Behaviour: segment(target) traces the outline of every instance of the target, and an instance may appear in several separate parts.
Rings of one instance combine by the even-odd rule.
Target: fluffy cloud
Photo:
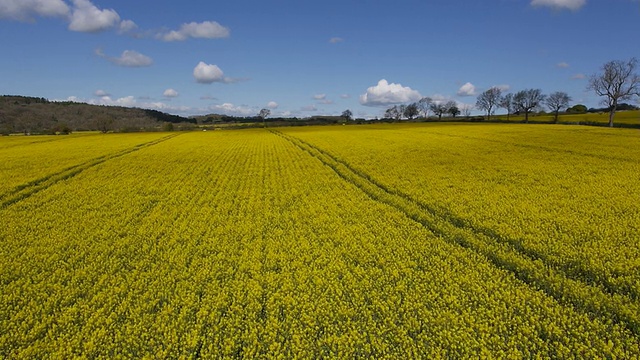
[[[339,43],[344,41],[344,39],[339,37],[334,37],[330,39],[329,42],[333,44]]]
[[[119,33],[128,33],[138,28],[138,26],[133,21],[129,20],[125,20],[121,22],[119,26]]]
[[[267,108],[272,109],[276,109],[280,106],[279,105],[278,103],[274,101],[270,101],[267,105]]]
[[[61,0],[0,0],[0,18],[4,18],[22,21],[33,21],[35,17],[62,17],[69,21],[68,30],[83,32],[98,32],[113,28],[117,28],[120,33],[125,33],[133,31],[137,26],[133,21],[129,20],[120,21],[120,17],[116,11],[112,9],[102,10],[98,8],[89,0],[72,0],[72,7],[69,7],[65,1]]]
[[[318,100],[322,100],[326,99],[326,94],[317,94],[313,96],[313,99]]]
[[[376,86],[370,87],[368,88],[366,93],[360,96],[360,104],[367,106],[384,106],[417,101],[422,97],[419,92],[408,87],[403,87],[401,84],[389,83],[385,79],[381,79]]]
[[[98,32],[113,28],[120,24],[120,17],[115,10],[111,9],[100,10],[88,0],[73,0],[74,8],[70,20],[69,29],[73,31],[84,32]]]
[[[458,96],[475,96],[476,94],[476,90],[475,86],[472,83],[468,82],[466,83],[460,87],[457,93]]]
[[[100,97],[110,96],[110,94],[104,90],[101,89],[94,91],[94,95]]]
[[[225,82],[224,72],[216,65],[211,64],[207,64],[201,61],[193,70],[193,75],[198,83],[206,84],[210,84],[216,82]]]
[[[0,18],[22,21],[32,21],[36,17],[66,17],[70,13],[70,9],[64,1],[60,0],[0,0]]]
[[[558,10],[562,9],[577,10],[584,6],[587,0],[531,0],[531,6],[542,7],[544,6],[553,8]]]
[[[254,115],[257,113],[254,109],[244,106],[237,106],[231,103],[224,103],[220,105],[216,105],[209,107],[209,110],[214,111],[217,113],[228,115],[245,116]]]
[[[126,67],[145,67],[149,66],[153,64],[153,60],[147,56],[132,50],[125,50],[120,57],[112,57],[105,54],[101,49],[98,49],[94,52],[99,56],[106,59],[116,65]]]
[[[568,68],[569,66],[569,64],[565,62],[561,62],[557,64],[556,63],[556,67],[561,68]]]
[[[174,98],[179,96],[179,93],[175,90],[171,88],[164,90],[163,96],[169,98]]]
[[[230,33],[229,29],[214,21],[207,21],[200,23],[192,22],[187,24],[183,24],[180,29],[167,32],[168,33],[159,34],[159,38],[165,41],[183,41],[189,38],[204,38],[209,39],[220,38],[224,38],[228,37]]]

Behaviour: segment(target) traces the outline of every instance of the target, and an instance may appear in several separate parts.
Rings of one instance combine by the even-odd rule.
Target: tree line
[[[542,93],[541,89],[526,89],[513,93],[504,93],[499,87],[493,87],[483,92],[477,96],[475,108],[485,112],[488,122],[498,107],[507,110],[507,121],[512,114],[524,114],[524,122],[528,123],[530,113],[545,107],[554,114],[554,122],[557,123],[559,114],[562,110],[575,113],[591,111],[609,111],[609,127],[613,126],[614,117],[617,110],[638,109],[634,106],[620,102],[630,100],[635,96],[640,96],[640,76],[636,72],[638,62],[635,57],[627,61],[616,60],[610,61],[603,65],[600,72],[595,73],[589,78],[587,89],[604,98],[601,103],[607,107],[600,109],[588,109],[583,105],[579,104],[569,108],[572,99],[566,92],[556,91],[547,95]],[[420,115],[427,118],[430,112],[437,116],[439,120],[447,113],[454,118],[461,113],[468,117],[471,112],[471,105],[459,105],[454,101],[443,102],[435,101],[429,97],[425,97],[418,101],[407,105],[394,105],[385,111],[384,118],[399,120],[405,118],[411,120]]]

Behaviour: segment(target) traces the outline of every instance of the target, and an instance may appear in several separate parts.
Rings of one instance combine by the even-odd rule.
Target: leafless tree
[[[419,114],[419,110],[418,105],[417,103],[413,103],[408,105],[407,105],[405,109],[404,110],[404,116],[410,120],[411,120]]]
[[[629,100],[634,96],[640,96],[640,76],[635,71],[638,65],[638,60],[632,57],[629,61],[613,60],[603,65],[601,72],[593,74],[589,79],[587,89],[593,91],[599,96],[604,97],[602,102],[609,107],[609,127],[613,126],[614,117],[620,100]]]
[[[397,121],[400,120],[403,115],[401,107],[395,105],[392,107],[387,109],[385,113],[385,118],[388,118],[393,119]]]
[[[498,87],[493,87],[481,93],[477,98],[476,108],[483,110],[487,112],[487,120],[489,120],[492,113],[494,107],[498,106],[498,102],[500,101],[501,97],[501,91]]]
[[[422,113],[424,118],[427,118],[429,114],[430,108],[433,103],[433,102],[432,98],[428,97],[423,97],[423,98],[419,100],[417,104],[418,106],[419,111]]]
[[[470,117],[473,106],[468,104],[465,104],[460,107],[462,114],[462,115],[468,118]]]
[[[441,120],[443,114],[447,113],[447,109],[444,103],[434,103],[436,102],[432,103],[431,102],[430,109],[435,115],[437,115],[439,120]]]
[[[460,115],[460,110],[458,107],[456,102],[452,100],[450,101],[449,101],[444,105],[446,110],[444,111],[449,114],[453,117],[455,118],[459,113]]]
[[[550,110],[554,112],[554,122],[557,123],[558,121],[558,114],[560,109],[568,107],[569,103],[572,99],[567,93],[563,92],[554,92],[547,97],[544,102]]]
[[[498,106],[507,110],[507,121],[509,121],[510,116],[514,109],[513,97],[513,93],[508,93],[501,97],[501,98],[498,104]]]
[[[545,98],[540,89],[528,89],[517,92],[513,97],[514,107],[517,111],[525,112],[525,123],[528,123],[528,116],[531,111],[541,105]]]

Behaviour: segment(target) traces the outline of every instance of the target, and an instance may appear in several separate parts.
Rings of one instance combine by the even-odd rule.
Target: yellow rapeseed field
[[[419,358],[636,358],[640,356],[640,189],[640,132],[630,130],[541,125],[467,125],[425,124],[292,128],[157,134],[99,134],[11,139],[0,138],[0,243],[0,358]]]

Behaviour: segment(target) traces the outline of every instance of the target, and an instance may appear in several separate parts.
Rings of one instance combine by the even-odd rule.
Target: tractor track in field
[[[97,157],[76,165],[66,168],[62,170],[31,181],[20,185],[0,195],[0,210],[27,198],[37,193],[50,187],[59,182],[73,177],[88,169],[92,168],[105,162],[163,142],[180,135],[181,134],[173,134],[148,142],[139,144],[129,148],[110,154]]]
[[[570,306],[590,317],[598,317],[604,322],[612,320],[626,328],[636,335],[640,335],[640,307],[633,294],[620,294],[604,284],[597,282],[591,283],[578,273],[571,273],[545,262],[545,257],[525,248],[520,241],[505,238],[492,230],[470,224],[464,220],[443,210],[433,208],[399,191],[390,189],[367,174],[355,169],[346,162],[303,140],[276,130],[268,130],[273,134],[281,137],[330,168],[339,176],[362,191],[372,199],[392,207],[403,213],[443,240],[462,247],[482,256],[488,260],[495,266],[511,273],[519,280],[535,289],[543,291],[560,303]]]

